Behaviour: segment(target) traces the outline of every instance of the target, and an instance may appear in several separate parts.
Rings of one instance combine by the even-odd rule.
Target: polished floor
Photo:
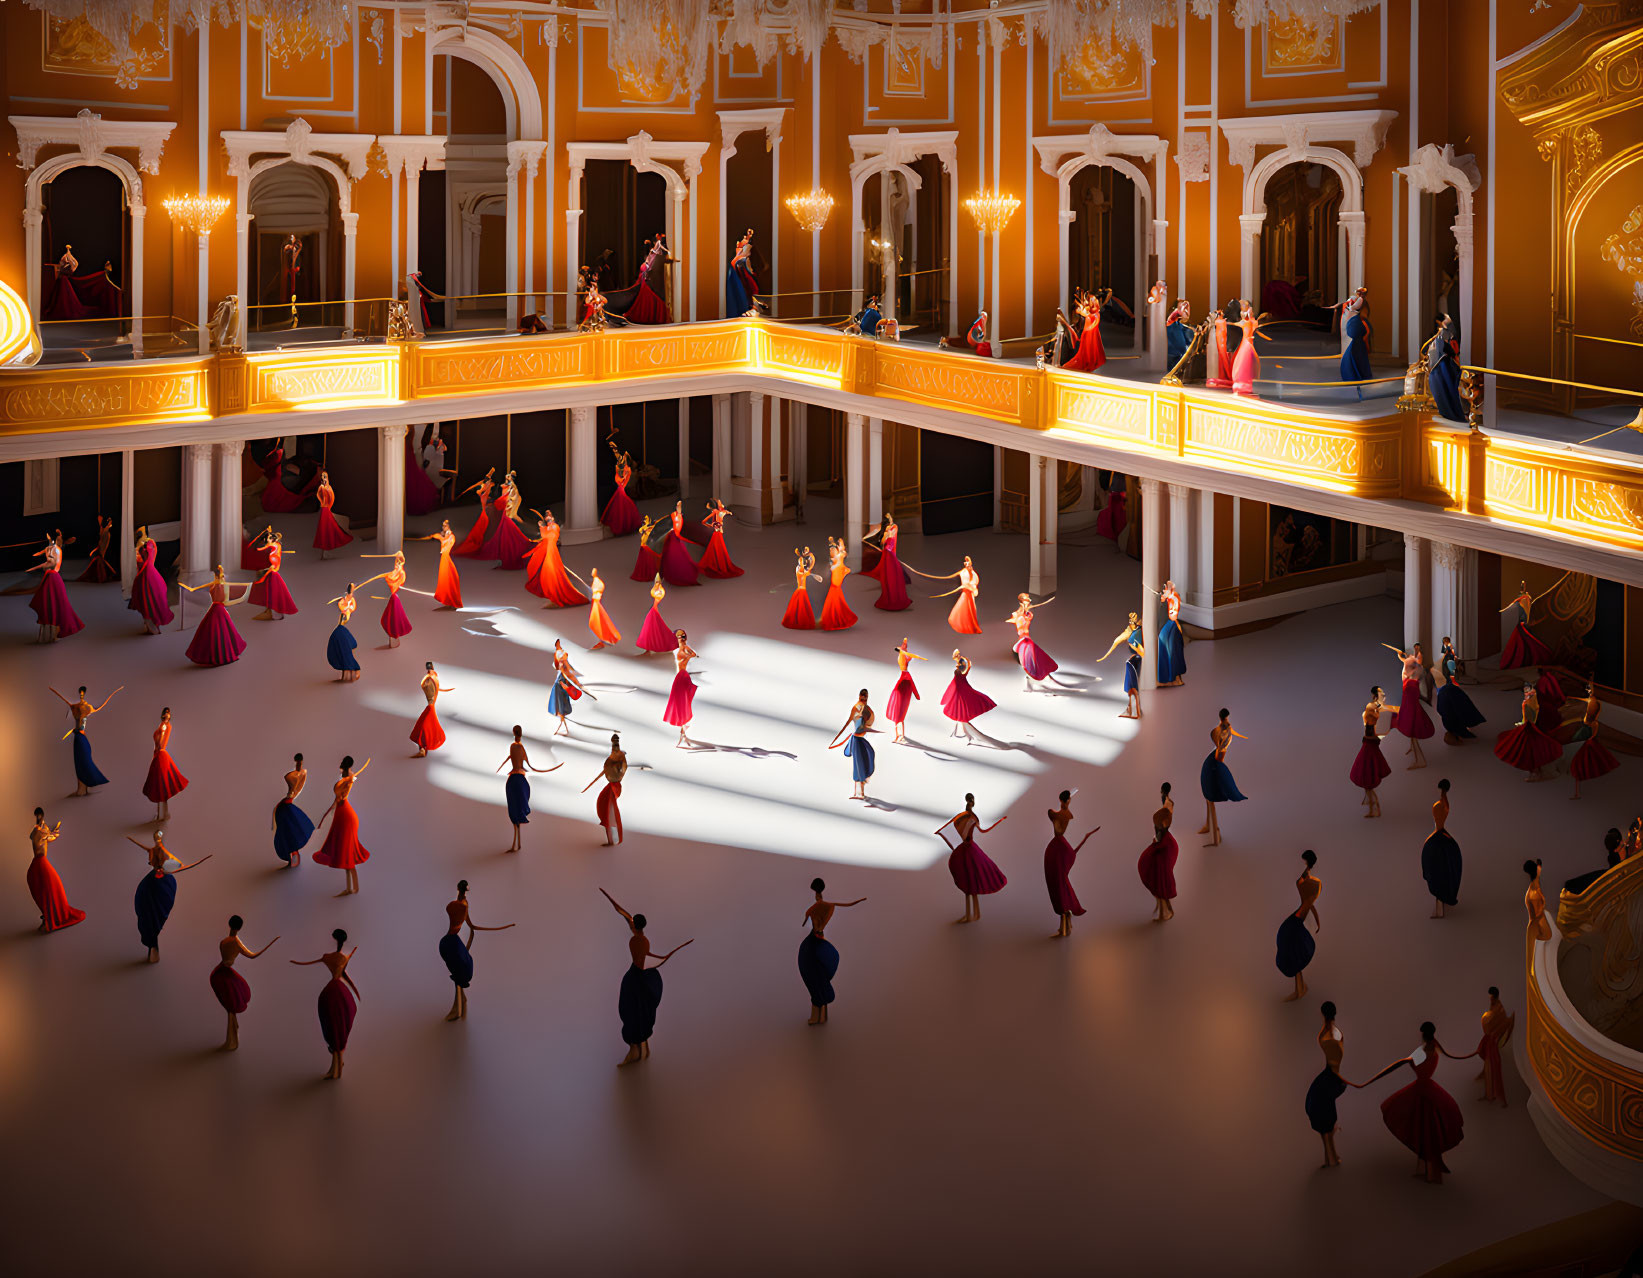
[[[998,710],[981,721],[987,743],[953,744],[937,705],[955,637],[923,582],[910,613],[875,612],[873,583],[849,582],[861,625],[842,634],[780,630],[794,542],[824,543],[838,508],[817,499],[804,528],[730,529],[744,578],[670,591],[663,611],[702,654],[695,734],[710,748],[676,751],[659,717],[671,671],[630,647],[648,600],[628,577],[635,539],[570,550],[573,568],[601,567],[623,645],[575,657],[600,700],[578,704],[573,738],[552,740],[544,705],[552,637],[586,645],[585,613],[542,610],[515,575],[463,560],[464,613],[408,598],[415,631],[390,652],[367,599],[355,620],[365,678],[340,686],[323,660],[331,595],[380,563],[313,558],[310,514],[284,517],[298,617],[261,623],[234,609],[250,650],[235,666],[199,670],[184,659],[187,632],[146,638],[114,587],[69,587],[88,630],[40,649],[23,597],[0,614],[0,809],[12,815],[12,876],[0,892],[0,1125],[10,1157],[7,1269],[23,1273],[452,1274],[1028,1273],[1408,1275],[1603,1201],[1564,1172],[1538,1141],[1510,1064],[1510,1109],[1477,1101],[1471,1061],[1439,1070],[1467,1119],[1444,1186],[1422,1184],[1376,1109],[1395,1080],[1342,1099],[1341,1169],[1325,1171],[1300,1103],[1318,1066],[1316,1003],[1339,1003],[1348,1077],[1360,1080],[1412,1048],[1424,1018],[1456,1054],[1473,1050],[1489,984],[1522,1016],[1522,859],[1542,854],[1550,882],[1600,863],[1602,831],[1632,816],[1636,760],[1571,802],[1568,779],[1527,786],[1479,744],[1430,747],[1431,767],[1407,773],[1394,736],[1383,820],[1366,822],[1347,778],[1367,686],[1393,682],[1402,605],[1384,598],[1301,615],[1247,636],[1191,645],[1187,686],[1147,696],[1141,723],[1122,721],[1118,657],[1095,664],[1138,595],[1138,567],[1103,542],[1061,545],[1061,592],[1034,631],[1067,676],[1062,695],[1024,694],[1002,618],[1025,579],[1026,539],[983,532],[903,541],[907,561],[934,574],[972,553],[983,575],[983,635],[962,640]],[[268,823],[292,751],[309,756],[308,812],[318,817],[341,754],[374,760],[354,794],[370,859],[357,897],[336,899],[342,875],[310,864],[279,869]],[[160,706],[174,709],[173,755],[191,781],[165,831],[175,853],[214,858],[184,876],[157,967],[144,965],[131,905],[152,809],[139,793]],[[881,738],[871,807],[849,801],[848,761],[825,747],[863,684],[882,706],[902,635],[927,656],[907,748]],[[658,948],[696,938],[670,965],[651,1060],[623,1071],[615,1001],[627,934],[597,888],[647,916]],[[967,927],[934,831],[970,790],[995,831],[982,839],[1011,880]],[[843,956],[830,1025],[813,1030],[794,959],[814,874],[839,898],[868,897],[829,929]],[[348,929],[362,998],[342,1082],[326,1082],[313,967],[335,926]],[[1306,847],[1319,852],[1322,928],[1305,1001],[1287,1004],[1272,945]],[[1077,788],[1075,835],[1097,824],[1073,877],[1088,912],[1058,941],[1041,870],[1046,808],[1061,788]],[[1436,780],[1454,781],[1452,828],[1467,856],[1460,909],[1434,922],[1417,864]],[[23,882],[30,808],[64,823],[52,857],[87,922],[43,938]],[[452,989],[435,949],[456,878],[469,878],[475,920],[520,926],[478,938],[469,1021],[445,1024]],[[1160,927],[1134,869],[1163,780],[1179,797],[1178,917]],[[236,1056],[218,1052],[224,1019],[206,983],[231,911],[268,956],[240,966],[255,990]],[[1201,849],[1197,771],[1221,705],[1245,734],[1229,760],[1249,802],[1223,807],[1224,847]],[[108,787],[76,800],[59,690],[85,682],[97,698],[126,685],[91,730]],[[583,793],[614,729],[630,751],[626,844],[606,850]],[[499,764],[511,723],[523,723],[540,776],[522,855],[510,856]],[[450,744],[420,761],[407,740],[426,659],[457,689],[440,701]],[[1511,691],[1487,683],[1473,692],[1496,732],[1514,718]],[[412,585],[432,589],[432,544],[414,544]]]

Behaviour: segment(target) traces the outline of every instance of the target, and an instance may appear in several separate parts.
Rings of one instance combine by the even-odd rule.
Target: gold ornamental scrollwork
[[[990,361],[936,354],[921,355],[898,351],[881,350],[878,354],[877,393],[932,405],[1017,421],[1022,417],[1022,382],[1025,377],[1037,375],[1026,370],[996,370],[986,366]]]
[[[35,370],[8,374],[0,384],[0,429],[14,433],[193,420],[211,416],[208,369],[202,364],[182,370]]]

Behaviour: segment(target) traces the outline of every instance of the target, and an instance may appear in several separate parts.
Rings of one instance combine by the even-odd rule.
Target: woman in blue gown
[[[295,802],[305,785],[307,775],[302,754],[298,753],[293,756],[294,767],[284,777],[288,793],[276,805],[273,811],[274,848],[277,855],[289,866],[300,863],[300,852],[314,833],[314,823]]]
[[[1469,696],[1456,682],[1458,674],[1458,658],[1450,638],[1445,636],[1442,642],[1442,652],[1435,670],[1439,683],[1435,699],[1435,707],[1444,728],[1444,738],[1447,744],[1458,745],[1476,735],[1470,730],[1486,721]]]
[[[629,1049],[619,1066],[634,1063],[650,1056],[648,1042],[654,1031],[657,1010],[663,994],[663,983],[660,968],[679,950],[692,943],[693,938],[658,957],[652,954],[645,930],[647,920],[643,914],[629,914],[601,887],[601,892],[628,924],[631,934],[629,939],[630,965],[623,976],[619,990],[618,1012],[622,1025],[622,1036]],[[655,966],[646,966],[653,959]]]
[[[1305,927],[1308,914],[1314,920],[1314,931],[1321,929],[1321,923],[1315,903],[1321,894],[1321,881],[1312,873],[1318,857],[1310,848],[1302,853],[1305,869],[1295,883],[1301,904],[1281,922],[1276,937],[1276,965],[1282,974],[1295,980],[1295,989],[1284,1001],[1294,1001],[1304,996],[1307,989],[1303,973],[1313,958],[1316,946],[1312,933]]]
[[[146,845],[128,835],[127,839],[146,853],[149,865],[134,894],[134,904],[140,939],[147,951],[147,963],[159,962],[158,939],[174,906],[177,890],[175,875],[191,869],[210,857],[211,853],[192,863],[182,864],[172,857],[163,842],[163,832],[156,830],[154,846]]]
[[[1450,782],[1445,779],[1438,782],[1439,797],[1432,805],[1434,828],[1424,843],[1421,854],[1422,875],[1435,902],[1432,918],[1443,918],[1446,908],[1457,905],[1462,872],[1462,856],[1457,841],[1445,830],[1450,808],[1449,799]]]
[[[1189,349],[1193,334],[1190,302],[1184,299],[1179,301],[1166,320],[1167,351],[1166,355],[1167,371],[1174,369]]]
[[[338,621],[329,638],[327,646],[327,661],[331,667],[339,672],[339,681],[357,681],[361,666],[354,654],[357,642],[347,625],[357,605],[354,594],[356,583],[350,582],[344,594],[330,602],[338,605]]]
[[[839,954],[835,946],[825,939],[825,930],[836,908],[847,908],[863,902],[866,898],[845,902],[831,902],[824,899],[825,883],[820,877],[811,882],[814,900],[805,913],[804,921],[811,929],[798,949],[797,962],[800,975],[810,997],[811,1013],[808,1025],[826,1024],[828,1017],[828,1006],[836,999],[832,982],[839,965]]]
[[[1468,421],[1467,412],[1459,394],[1460,372],[1458,359],[1459,349],[1454,337],[1453,322],[1447,314],[1441,314],[1435,319],[1436,331],[1428,346],[1429,388],[1440,415],[1449,420],[1465,425]]]
[[[451,1010],[445,1019],[449,1022],[465,1018],[467,1009],[467,991],[475,971],[470,948],[477,931],[507,930],[515,924],[483,926],[471,922],[467,897],[468,881],[464,879],[457,884],[457,898],[447,904],[448,929],[438,943],[438,952],[455,986],[455,996]],[[468,927],[468,937],[465,943],[460,934],[462,927]]]
[[[868,704],[868,690],[864,688],[860,692],[847,720],[829,748],[833,748],[840,744],[840,737],[849,732],[843,742],[844,754],[851,759],[854,791],[850,798],[866,800],[865,785],[875,771],[876,762],[874,749],[866,737],[876,717]]]
[[[77,782],[76,796],[89,795],[92,787],[108,784],[108,779],[95,764],[89,739],[85,731],[86,725],[92,715],[102,710],[123,687],[116,688],[99,706],[92,706],[86,697],[87,687],[82,685],[78,688],[76,700],[71,702],[53,687],[48,689],[64,703],[71,716],[73,725],[69,735],[72,739],[72,759]]]
[[[739,318],[756,309],[754,299],[757,289],[757,280],[751,268],[751,241],[753,232],[750,228],[737,244],[726,274],[726,305],[725,318]]]
[[[1212,749],[1201,765],[1201,790],[1207,806],[1206,822],[1199,832],[1211,835],[1209,846],[1217,846],[1221,842],[1216,809],[1216,803],[1244,801],[1247,797],[1240,792],[1230,771],[1225,762],[1225,756],[1232,737],[1238,734],[1230,726],[1228,709],[1222,708],[1219,713],[1219,722],[1211,729]]]
[[[1343,329],[1347,342],[1340,361],[1340,380],[1345,383],[1366,382],[1372,377],[1367,344],[1372,330],[1364,315],[1366,307],[1366,289],[1360,288],[1352,297],[1342,304]],[[1358,397],[1362,398],[1363,389],[1361,385],[1355,387]]]

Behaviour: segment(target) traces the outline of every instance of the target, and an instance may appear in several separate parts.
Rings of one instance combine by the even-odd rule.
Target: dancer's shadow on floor
[[[1087,696],[1093,693],[1095,685],[1103,681],[1100,675],[1076,675],[1066,678],[1054,674],[1042,682],[1045,686],[1032,689],[1028,695],[1061,696]]]
[[[896,812],[900,810],[899,806],[872,796],[866,796],[864,800],[865,807],[878,811],[891,812]]]
[[[972,722],[967,737],[949,737],[950,744],[943,747],[920,747],[927,756],[940,762],[956,762],[963,757],[958,751],[962,748],[978,746],[1003,751],[1023,749],[1022,744],[995,739],[975,728]]]
[[[737,746],[687,739],[687,743],[683,748],[688,752],[715,752],[739,754],[753,759],[780,758],[796,762],[797,755],[790,752],[767,749],[755,746]]]
[[[462,620],[461,627],[465,633],[486,638],[507,638],[505,634],[498,629],[493,618],[498,614],[519,611],[513,607],[504,607],[489,610],[483,613],[472,613],[467,609],[461,610]]]

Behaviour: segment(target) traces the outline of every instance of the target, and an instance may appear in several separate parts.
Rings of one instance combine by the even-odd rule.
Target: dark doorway
[[[772,198],[773,170],[771,153],[763,146],[763,133],[750,132],[742,135],[736,152],[726,165],[726,221],[722,260],[728,265],[736,244],[750,228],[753,232],[751,264],[761,294],[771,290],[770,260],[773,252]]]
[[[44,270],[41,318],[47,320],[111,318],[129,314],[129,290],[125,267],[129,259],[129,222],[123,183],[115,173],[97,166],[79,165],[64,171],[44,187],[42,238],[44,261],[35,268]],[[70,252],[73,260],[60,271],[57,264]]]
[[[1260,298],[1251,300],[1274,321],[1327,318],[1322,311],[1340,299],[1339,216],[1343,195],[1340,179],[1331,168],[1311,162],[1285,166],[1270,178],[1265,191],[1266,213],[1261,233]]]
[[[647,242],[666,230],[666,181],[657,173],[639,173],[625,160],[588,160],[584,174],[581,263],[598,269],[600,289],[608,292],[634,285]]]
[[[959,437],[925,432],[921,457],[920,494],[923,534],[929,535],[991,527],[993,522],[994,478],[994,449],[992,445]]]

